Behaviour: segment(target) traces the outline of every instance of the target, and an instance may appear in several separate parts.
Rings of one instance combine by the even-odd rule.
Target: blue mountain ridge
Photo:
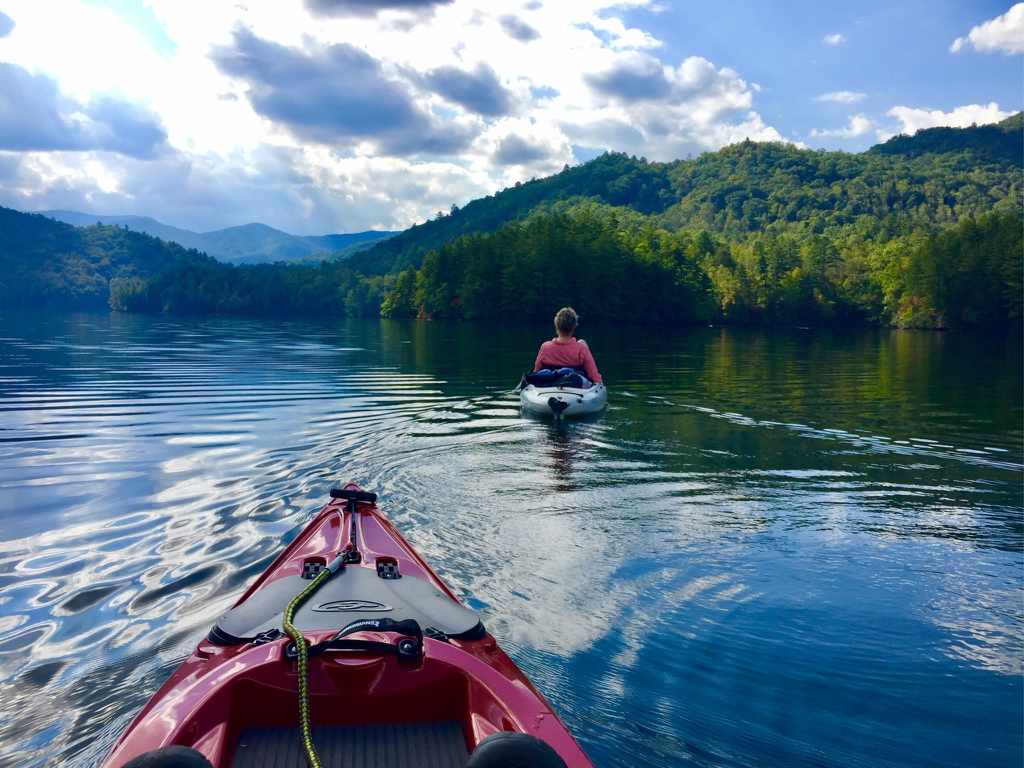
[[[205,232],[196,232],[165,224],[151,217],[128,215],[100,215],[68,210],[44,210],[39,214],[78,227],[93,225],[99,223],[121,226],[190,248],[200,250],[221,261],[238,264],[313,261],[329,258],[344,258],[377,242],[392,236],[397,232],[373,230],[342,234],[338,233],[315,236],[294,235],[260,223],[253,223]]]

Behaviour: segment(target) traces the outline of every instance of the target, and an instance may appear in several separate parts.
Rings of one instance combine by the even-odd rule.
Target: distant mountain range
[[[329,234],[318,236],[303,236],[293,235],[260,223],[254,223],[201,233],[170,226],[150,217],[123,215],[104,216],[66,210],[39,211],[41,215],[78,227],[90,226],[99,223],[120,226],[189,248],[193,248],[222,261],[238,264],[315,261],[328,258],[341,259],[349,256],[395,234],[390,231],[367,231],[345,234]]]

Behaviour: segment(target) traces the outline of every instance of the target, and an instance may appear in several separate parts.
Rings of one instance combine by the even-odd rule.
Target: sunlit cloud
[[[872,120],[862,114],[851,116],[846,126],[838,129],[812,129],[811,136],[817,138],[824,138],[829,137],[843,139],[852,139],[867,135],[875,125]]]
[[[980,52],[999,52],[1007,54],[1024,53],[1024,3],[1017,3],[1004,14],[972,28],[966,36],[957,37],[950,46],[951,53],[959,53],[969,46]]]
[[[902,106],[895,106],[886,113],[900,122],[902,133],[912,134],[921,129],[936,127],[968,127],[975,124],[987,124],[1002,121],[1013,113],[1001,110],[997,102],[991,102],[987,105],[973,104],[957,107],[947,112]]]
[[[623,15],[630,8],[661,10],[646,0],[581,0],[572,3],[532,2],[499,11],[479,0],[282,0],[276,3],[182,3],[175,0],[152,0],[146,8],[168,44],[158,46],[112,10],[85,0],[68,0],[62,6],[62,23],[54,26],[51,12],[32,0],[10,0],[0,21],[0,57],[25,86],[17,117],[0,118],[0,204],[29,209],[66,208],[112,214],[156,215],[169,223],[199,230],[258,220],[298,233],[402,228],[474,198],[575,162],[578,155],[614,149],[665,161],[744,140],[786,140],[785,136],[760,115],[755,101],[760,89],[734,70],[700,56],[668,54],[655,29],[641,29]]]

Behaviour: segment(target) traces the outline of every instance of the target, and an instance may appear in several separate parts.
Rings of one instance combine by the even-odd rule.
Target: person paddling
[[[562,368],[572,368],[586,376],[594,384],[601,383],[602,379],[590,350],[585,341],[573,337],[579,321],[577,313],[570,307],[562,307],[553,318],[557,335],[554,339],[542,342],[535,361],[534,372],[545,369],[554,370]]]

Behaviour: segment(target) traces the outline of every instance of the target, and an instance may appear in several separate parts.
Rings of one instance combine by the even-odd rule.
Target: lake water
[[[352,479],[381,494],[383,509],[448,583],[484,616],[486,625],[548,698],[598,766],[1021,766],[1023,623],[1021,342],[937,333],[717,329],[648,332],[581,327],[610,386],[610,409],[595,420],[558,426],[522,418],[512,388],[548,330],[372,320],[328,324],[102,315],[0,318],[0,766],[92,765],[218,616],[323,503],[332,484]]]

